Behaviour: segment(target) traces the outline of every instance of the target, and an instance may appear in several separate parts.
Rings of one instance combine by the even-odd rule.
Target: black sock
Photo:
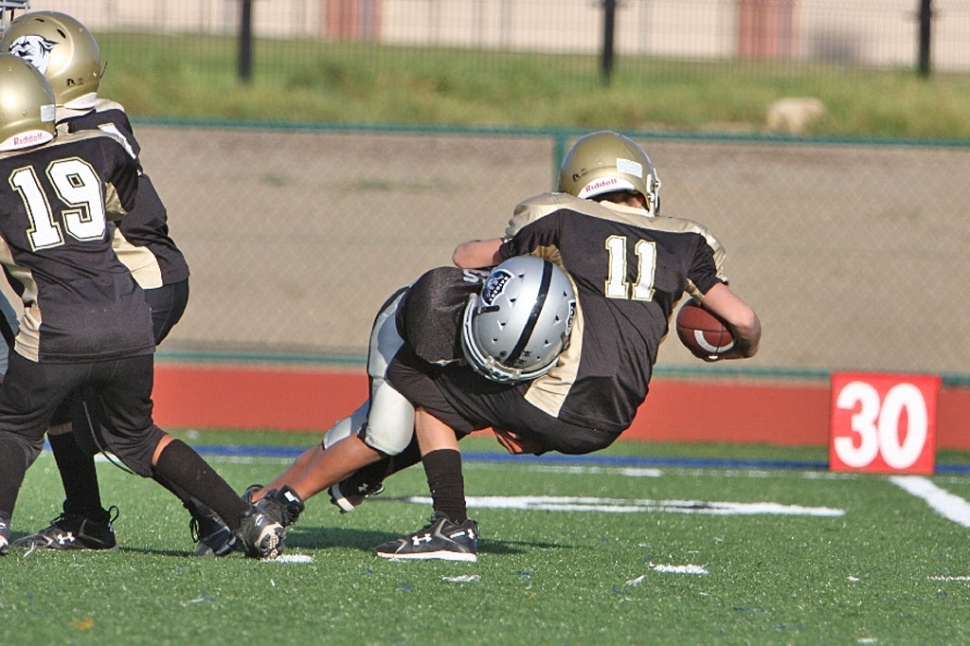
[[[152,479],[165,488],[178,498],[186,509],[192,516],[197,518],[204,514],[206,510],[205,506],[197,500],[188,494],[185,490],[171,482],[156,470],[153,470]]]
[[[20,445],[13,441],[0,439],[0,512],[12,515],[20,488],[23,482],[27,467],[27,457]]]
[[[102,506],[94,458],[83,451],[77,442],[73,432],[47,436],[55,459],[66,496],[63,507],[64,512],[68,514],[77,514],[98,522],[103,522],[109,519],[108,513]]]
[[[390,458],[390,463],[385,473],[384,478],[418,463],[422,460],[419,448],[415,437],[405,450],[401,453]]]
[[[445,513],[453,523],[459,524],[467,520],[467,514],[460,452],[452,449],[439,449],[428,453],[422,458],[427,477],[429,487],[432,497],[434,510]]]
[[[153,470],[159,476],[209,507],[219,515],[230,529],[235,531],[239,528],[242,514],[250,508],[232,489],[193,449],[180,440],[175,440],[163,449]]]

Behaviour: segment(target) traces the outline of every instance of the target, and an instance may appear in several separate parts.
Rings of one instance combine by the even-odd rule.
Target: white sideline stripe
[[[933,576],[928,578],[932,581],[957,582],[970,582],[970,576]]]
[[[609,498],[540,496],[474,496],[466,498],[468,507],[475,508],[509,509],[555,511],[582,511],[606,513],[630,513],[653,512],[690,513],[717,515],[788,515],[834,517],[844,515],[845,510],[822,507],[807,507],[766,502],[757,503],[716,502],[687,500],[633,500]],[[433,503],[430,497],[413,496],[402,499],[408,502],[424,505]]]
[[[964,499],[938,487],[927,478],[919,476],[892,476],[888,480],[907,492],[925,501],[935,511],[945,518],[965,527],[970,527],[970,504]]]

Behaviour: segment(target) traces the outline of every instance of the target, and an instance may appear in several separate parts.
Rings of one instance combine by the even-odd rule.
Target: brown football
[[[727,352],[733,347],[735,340],[730,328],[717,316],[690,299],[680,309],[676,318],[676,331],[682,343],[697,357],[707,359],[714,359]]]

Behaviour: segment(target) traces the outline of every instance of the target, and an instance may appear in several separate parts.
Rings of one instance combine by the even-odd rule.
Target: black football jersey
[[[134,207],[138,180],[138,166],[121,139],[95,130],[73,134],[62,134],[48,144],[26,150],[0,153],[0,260],[13,287],[25,305],[14,349],[28,359],[41,362],[82,362],[151,353],[154,349],[151,318],[141,289],[112,249],[106,220]]]
[[[149,177],[143,171],[140,176],[135,207],[120,222],[111,225],[115,250],[143,288],[153,288],[186,280],[189,276],[189,269],[184,256],[170,236],[166,209]],[[75,111],[59,111],[59,126],[72,133],[87,130],[100,130],[119,136],[126,142],[132,155],[138,159],[140,152],[140,146],[133,134],[132,126],[121,104],[99,98],[94,110],[75,115]]]
[[[575,284],[579,305],[569,345],[554,370],[526,386],[525,397],[540,409],[570,423],[611,432],[626,430],[646,395],[659,346],[667,333],[672,310],[687,291],[704,294],[719,281],[718,266],[725,251],[703,226],[688,220],[665,217],[647,217],[642,210],[575,198],[565,194],[545,194],[527,200],[517,206],[500,253],[503,259],[528,254],[542,256],[565,267]]]
[[[409,286],[396,311],[396,323],[399,334],[419,358],[431,364],[443,365],[464,360],[461,344],[461,332],[464,313],[470,296],[481,292],[485,273],[453,267],[438,267],[426,272]]]

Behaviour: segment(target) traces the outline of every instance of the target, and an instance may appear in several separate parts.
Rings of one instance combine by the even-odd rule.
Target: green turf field
[[[153,483],[100,462],[105,502],[121,508],[116,528],[121,550],[113,553],[14,552],[0,560],[0,645],[225,644],[535,644],[970,644],[970,555],[966,549],[970,507],[970,471],[955,468],[931,478],[894,478],[827,473],[824,450],[621,444],[589,461],[500,460],[492,440],[471,438],[466,444],[466,482],[472,515],[483,532],[478,563],[388,562],[371,556],[372,546],[421,526],[429,514],[422,470],[412,470],[389,481],[387,491],[352,514],[340,515],[324,495],[311,500],[299,523],[289,530],[284,561],[250,561],[238,554],[214,560],[192,559],[187,517],[177,500]],[[13,522],[15,536],[47,524],[62,499],[55,462],[46,452],[28,473]],[[206,456],[235,488],[269,480],[289,462],[289,457],[224,456],[216,452]],[[310,446],[316,436],[254,435],[255,440],[293,447]],[[204,450],[239,437],[230,433],[188,437]]]

